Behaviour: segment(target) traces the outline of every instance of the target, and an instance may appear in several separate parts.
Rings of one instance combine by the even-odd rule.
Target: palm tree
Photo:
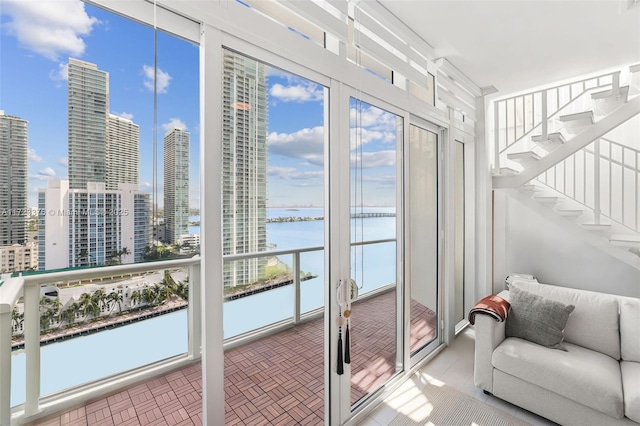
[[[86,322],[90,315],[94,316],[101,311],[98,304],[92,295],[88,293],[83,293],[80,298],[79,304],[82,309],[82,311],[85,316],[83,321]]]
[[[141,295],[143,303],[150,304],[154,303],[157,297],[157,291],[155,287],[150,288],[148,287],[143,290]]]
[[[123,301],[123,297],[120,293],[113,291],[115,292],[111,292],[108,296],[109,303],[111,307],[109,314],[110,315],[112,314],[113,310],[116,305],[117,304],[119,308],[119,311],[121,311],[121,302]]]
[[[132,306],[137,304],[141,299],[141,295],[139,291],[137,290],[136,290],[132,292],[130,298]]]
[[[98,289],[91,296],[99,308],[100,312],[103,312],[107,307],[108,301],[107,303],[108,298],[106,294],[103,289]]]
[[[131,254],[130,250],[126,247],[124,247],[120,250],[119,254],[120,258],[120,260],[122,256],[126,256]]]
[[[20,329],[24,321],[24,313],[20,313],[18,312],[16,307],[14,307],[12,311],[12,320],[14,324],[14,330],[17,330],[16,331]]]

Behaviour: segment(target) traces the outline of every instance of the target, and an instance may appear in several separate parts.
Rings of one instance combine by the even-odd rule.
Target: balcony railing
[[[200,357],[201,343],[201,304],[199,298],[201,282],[199,256],[191,259],[185,259],[123,265],[30,275],[9,279],[0,286],[0,426],[11,425],[11,418],[27,419],[34,416],[54,413],[83,401],[99,398],[110,392],[135,384],[140,381],[191,363]],[[178,268],[188,268],[188,289],[190,297],[187,309],[188,344],[186,353],[104,378],[45,396],[41,396],[41,375],[42,369],[41,354],[40,303],[41,285],[62,282],[79,282],[109,276],[122,276]],[[301,255],[324,251],[323,246],[223,256],[226,263],[242,260],[270,257],[292,256],[291,269],[293,293],[292,315],[280,321],[252,326],[250,330],[225,339],[225,349],[273,332],[274,328],[289,327],[322,314],[324,298],[320,295],[320,302],[314,300],[311,308],[303,309]],[[26,360],[25,373],[26,396],[23,406],[11,407],[12,353],[12,310],[22,296],[24,303],[24,351]],[[396,243],[396,239],[382,239],[355,243],[354,247]],[[391,282],[378,282],[367,288],[369,295],[375,295],[378,291],[386,289]],[[314,298],[318,295],[311,294],[307,297]],[[392,254],[389,259],[396,259]]]
[[[188,349],[187,353],[153,366],[146,366],[125,375],[121,374],[99,381],[99,384],[79,386],[75,389],[65,391],[64,395],[53,395],[45,400],[40,395],[42,365],[40,348],[41,336],[40,311],[41,285],[67,281],[96,279],[101,277],[134,274],[146,272],[185,267],[189,269],[189,294],[196,295],[200,290],[200,259],[196,258],[85,269],[31,275],[8,279],[0,287],[0,426],[11,424],[12,334],[12,309],[22,296],[24,304],[24,348],[26,367],[25,387],[26,392],[23,410],[17,408],[14,416],[28,418],[44,411],[54,412],[68,405],[74,397],[82,395],[85,400],[116,388],[135,383],[140,380],[188,363],[200,357],[201,335],[200,329],[201,307],[199,303],[189,303],[187,308],[188,324]]]

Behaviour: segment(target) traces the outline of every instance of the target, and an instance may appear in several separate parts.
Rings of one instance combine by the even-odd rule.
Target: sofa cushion
[[[622,377],[624,396],[624,404],[625,416],[636,422],[640,422],[640,363],[634,362],[622,361],[620,364]]]
[[[564,336],[563,332],[569,316],[575,307],[561,303],[521,289],[514,286],[510,291],[510,302],[511,308],[506,319],[506,328],[505,332],[507,337],[518,337],[554,349],[566,350],[562,344]]]
[[[620,360],[619,311],[619,307],[617,297],[607,294],[542,284],[525,282],[513,282],[512,287],[519,288],[565,304],[573,304],[575,308],[567,322],[564,333],[564,341],[597,351],[610,356],[616,360]]]
[[[516,377],[613,417],[622,418],[624,414],[622,381],[619,362],[602,353],[565,342],[566,352],[554,350],[519,338],[506,338],[495,350],[492,357],[492,363],[495,368]]]
[[[640,325],[640,299],[626,298],[620,298],[620,326],[621,348],[621,356],[623,360],[628,361],[640,362],[640,332],[637,330]]]

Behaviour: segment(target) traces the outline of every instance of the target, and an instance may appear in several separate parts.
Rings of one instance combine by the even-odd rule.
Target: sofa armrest
[[[492,356],[495,349],[505,338],[505,322],[497,322],[493,317],[485,315],[476,315],[474,328],[475,332],[474,374],[474,385],[488,392],[493,393],[493,373]],[[503,291],[498,295],[508,301],[508,291]]]

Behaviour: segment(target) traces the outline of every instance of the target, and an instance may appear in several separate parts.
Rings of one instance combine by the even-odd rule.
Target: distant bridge
[[[351,214],[351,218],[369,218],[388,217],[396,217],[396,213],[392,213],[376,212],[367,213],[361,212],[363,213],[353,213]]]
[[[322,220],[325,218],[322,216],[306,217],[298,217],[284,216],[286,217],[267,218],[267,223],[297,222]],[[369,218],[392,217],[396,217],[396,213],[375,212],[371,212],[367,213],[361,212],[363,213],[352,213],[350,218],[357,218],[355,219],[364,218]]]

